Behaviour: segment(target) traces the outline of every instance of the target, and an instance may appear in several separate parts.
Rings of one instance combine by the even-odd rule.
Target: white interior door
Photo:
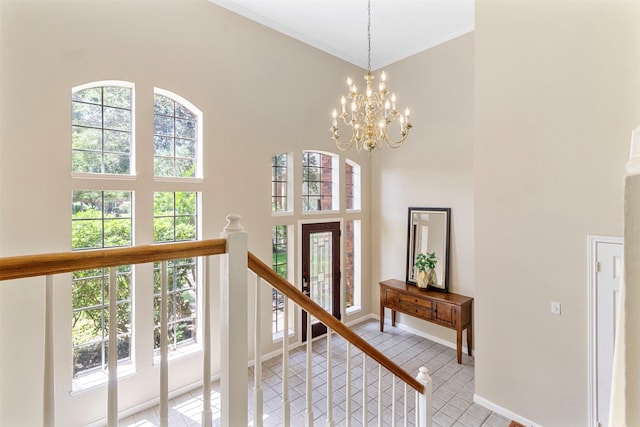
[[[613,368],[613,357],[615,336],[616,318],[617,314],[620,309],[619,294],[621,277],[623,266],[622,258],[623,254],[623,243],[596,242],[596,302],[596,377],[597,425],[604,427],[608,426],[610,396],[611,392],[611,383]]]

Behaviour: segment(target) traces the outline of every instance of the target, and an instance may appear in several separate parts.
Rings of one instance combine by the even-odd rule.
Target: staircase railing
[[[167,284],[166,279],[167,261],[190,257],[204,257],[203,316],[203,400],[202,425],[210,426],[212,422],[211,403],[211,299],[209,294],[211,287],[209,271],[211,256],[220,255],[220,278],[221,342],[216,347],[220,349],[220,405],[221,426],[248,425],[247,384],[236,379],[246,378],[249,361],[248,349],[247,268],[256,274],[256,320],[255,331],[260,331],[260,282],[264,281],[283,294],[285,299],[285,333],[283,343],[282,421],[288,427],[290,420],[290,410],[288,377],[289,341],[287,337],[289,300],[328,327],[327,342],[327,426],[334,425],[332,410],[337,403],[333,402],[331,343],[332,332],[341,335],[347,342],[347,380],[345,386],[346,425],[351,425],[351,405],[352,399],[350,375],[351,344],[362,351],[363,376],[362,393],[362,424],[367,426],[369,397],[366,365],[368,357],[378,363],[378,425],[383,425],[385,409],[383,402],[383,369],[392,375],[391,425],[396,426],[396,379],[404,383],[404,425],[408,425],[408,407],[413,405],[416,415],[415,426],[431,426],[431,380],[425,367],[421,369],[416,379],[292,285],[247,250],[247,234],[239,223],[239,216],[228,215],[228,223],[219,239],[190,242],[152,245],[123,248],[0,258],[0,281],[41,276],[45,276],[45,346],[43,392],[43,426],[55,426],[55,379],[53,357],[53,275],[97,268],[110,268],[109,304],[116,307],[116,266],[162,261],[162,277],[161,336],[167,336],[166,305]],[[118,403],[117,351],[109,352],[107,394],[107,426],[117,426]],[[253,426],[262,426],[261,356],[260,333],[255,333]],[[167,339],[162,339],[160,347],[160,426],[168,426],[168,372]],[[306,425],[312,425],[314,420],[311,383],[312,375],[311,365],[312,341],[307,339],[307,407],[305,411]],[[109,348],[117,348],[116,310],[109,310]],[[416,390],[415,405],[410,400],[406,387]],[[311,320],[307,324],[309,338]]]
[[[378,425],[382,425],[384,417],[382,368],[386,369],[392,376],[393,393],[391,410],[389,416],[394,426],[398,417],[396,411],[395,382],[396,378],[416,391],[416,425],[424,426],[431,425],[431,380],[425,367],[417,378],[413,377],[378,350],[290,283],[279,275],[274,270],[250,252],[247,260],[249,268],[261,279],[283,294],[285,298],[284,304],[285,310],[290,300],[311,316],[324,324],[328,328],[327,343],[327,385],[326,396],[327,402],[326,417],[328,426],[334,425],[332,410],[334,403],[331,398],[334,392],[331,381],[331,332],[337,333],[350,344],[363,351],[363,363],[366,368],[366,358],[369,357],[379,364],[378,383]],[[363,384],[362,419],[365,426],[368,415],[367,375],[363,375]],[[286,312],[284,316],[283,360],[288,359],[288,341],[285,334],[288,329],[288,316]],[[312,401],[311,396],[307,396],[307,425],[313,424]],[[259,407],[254,407],[253,426],[262,426],[262,414]],[[351,401],[352,397],[350,388],[351,384],[347,380],[345,396],[346,407]],[[254,387],[254,401],[260,400],[258,379]],[[312,343],[310,337],[307,342],[307,361],[311,358]],[[348,354],[346,371],[349,376],[351,368],[351,358]],[[351,412],[346,410],[346,425],[351,425]],[[312,321],[307,321],[307,338],[311,336],[310,328]],[[309,363],[307,363],[307,378],[313,377]],[[287,391],[286,382],[283,381],[283,397]],[[283,376],[289,374],[283,365]],[[408,402],[405,387],[405,409]],[[284,425],[289,425],[288,420],[283,417]],[[262,318],[257,311],[254,319]],[[283,398],[283,405],[288,405],[287,399]],[[259,360],[260,354],[255,354],[255,360]],[[283,413],[288,413],[287,408],[283,408]],[[255,288],[259,290],[259,279]],[[404,417],[405,421],[407,417],[406,411]],[[350,353],[350,346],[346,349]],[[311,383],[307,380],[307,386]]]

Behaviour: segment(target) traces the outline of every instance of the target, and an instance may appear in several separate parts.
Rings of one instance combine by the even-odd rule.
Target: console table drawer
[[[427,310],[431,311],[433,307],[433,302],[429,299],[420,298],[415,296],[404,294],[400,294],[399,299],[402,306],[406,304],[413,305],[417,305],[422,307]]]
[[[430,307],[428,308],[423,305],[414,304],[406,301],[401,301],[399,309],[402,312],[421,318],[425,320],[431,320],[433,315],[433,311]]]

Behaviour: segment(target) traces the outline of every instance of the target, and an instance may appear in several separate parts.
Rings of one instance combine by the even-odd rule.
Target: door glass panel
[[[310,238],[310,291],[312,300],[314,301],[327,311],[331,312],[332,306],[332,243],[332,234],[329,230],[328,232],[319,232],[311,233]]]

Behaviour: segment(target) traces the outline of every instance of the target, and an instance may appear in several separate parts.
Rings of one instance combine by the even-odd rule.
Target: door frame
[[[311,218],[300,220],[298,221],[297,240],[297,281],[301,290],[302,280],[302,228],[303,224],[310,224],[335,222],[339,223],[340,231],[339,241],[340,255],[340,284],[339,288],[340,292],[340,315],[341,319],[345,319],[345,304],[343,292],[344,284],[344,219],[341,217],[324,217],[322,218]],[[297,320],[296,320],[300,333],[298,339],[301,344],[303,333],[302,316],[302,309],[297,305],[296,316]]]
[[[589,427],[598,427],[597,416],[597,362],[597,315],[596,298],[597,254],[597,246],[599,243],[612,244],[624,244],[624,239],[620,237],[593,235],[587,235],[587,250],[588,288],[588,394],[588,423]]]

